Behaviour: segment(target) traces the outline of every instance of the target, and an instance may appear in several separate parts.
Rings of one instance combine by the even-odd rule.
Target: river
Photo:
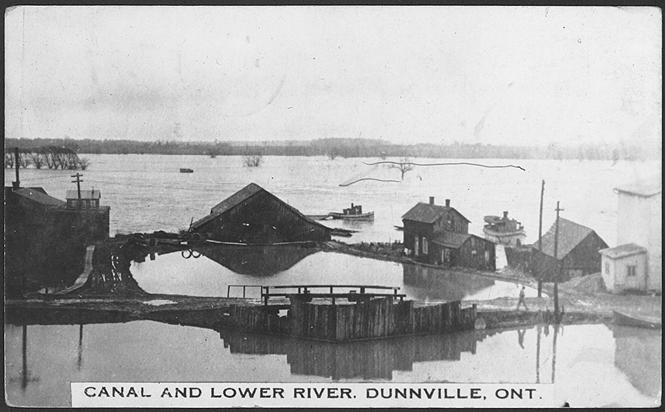
[[[505,383],[554,383],[554,407],[567,402],[572,406],[656,406],[661,384],[661,332],[622,327],[599,325],[538,326],[502,331],[471,331],[439,336],[423,336],[344,344],[333,344],[172,325],[149,321],[135,321],[115,324],[62,325],[7,325],[5,332],[6,370],[6,391],[8,404],[26,406],[70,406],[69,382],[101,381],[132,382],[173,381],[228,381],[265,382],[267,377],[276,382],[379,381],[406,382]]]
[[[661,332],[602,325],[568,325],[556,330],[542,326],[514,330],[458,333],[442,336],[416,337],[337,345],[171,325],[148,321],[113,324],[61,325],[7,325],[5,332],[6,391],[8,404],[27,406],[69,406],[69,381],[266,381],[309,381],[484,382],[555,383],[555,407],[567,402],[572,406],[656,406],[661,384]],[[321,157],[265,157],[260,168],[244,168],[240,157],[132,155],[87,155],[92,164],[83,174],[84,187],[102,191],[101,203],[111,206],[111,234],[159,230],[174,231],[187,228],[191,220],[207,215],[212,206],[253,181],[307,214],[321,214],[347,207],[353,202],[375,212],[375,222],[343,226],[359,231],[346,241],[390,242],[403,237],[394,227],[408,208],[432,195],[440,205],[446,199],[471,221],[469,232],[482,235],[483,215],[499,215],[505,210],[525,224],[528,242],[536,241],[541,178],[546,180],[544,231],[553,223],[556,200],[565,210],[562,216],[593,228],[610,246],[616,242],[616,197],[612,188],[635,179],[660,173],[660,162],[633,162],[490,159],[482,162],[495,165],[516,164],[526,169],[486,169],[463,166],[415,168],[400,183],[361,182],[344,187],[339,184],[363,177],[399,179],[398,170],[363,164],[377,159],[329,159]],[[358,283],[397,286],[410,298],[428,302],[464,299],[480,300],[519,294],[518,285],[505,281],[315,250],[294,250],[289,253],[272,254],[202,253],[199,257],[186,259],[178,251],[132,263],[131,272],[141,288],[149,292],[225,297],[230,284]],[[63,198],[66,190],[74,188],[68,171],[21,169],[22,186],[41,186],[52,196]],[[181,166],[195,169],[191,174],[178,173]],[[13,174],[5,175],[5,185],[11,184]],[[325,225],[347,225],[336,220]],[[417,159],[423,163],[442,159]],[[536,292],[528,288],[527,297]]]

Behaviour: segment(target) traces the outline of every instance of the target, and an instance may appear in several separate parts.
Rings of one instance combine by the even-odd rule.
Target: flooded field
[[[567,401],[572,406],[654,406],[661,387],[661,335],[659,331],[600,325],[572,325],[557,328],[540,326],[523,329],[487,332],[467,332],[438,336],[414,337],[346,344],[333,344],[169,325],[150,321],[137,321],[117,324],[59,325],[7,325],[5,334],[7,402],[11,405],[34,406],[70,406],[69,381],[259,381],[290,382],[331,381],[455,382],[462,383],[500,382],[517,383],[554,383],[556,407]]]
[[[437,203],[443,204],[446,198],[471,221],[469,232],[482,235],[483,216],[498,215],[505,210],[525,224],[528,242],[535,242],[538,231],[538,212],[541,179],[546,179],[544,221],[545,230],[553,223],[555,203],[558,199],[565,210],[563,216],[593,228],[610,246],[616,243],[616,196],[612,189],[620,184],[642,177],[660,174],[660,162],[619,162],[613,165],[611,161],[485,159],[486,164],[517,164],[527,169],[487,169],[465,166],[419,167],[407,173],[401,183],[360,182],[346,187],[338,186],[361,177],[371,177],[400,180],[399,171],[383,166],[368,166],[363,163],[377,160],[360,158],[290,157],[266,156],[259,168],[243,168],[241,156],[211,158],[204,156],[131,155],[85,155],[92,164],[84,172],[84,187],[102,190],[101,203],[111,206],[111,233],[162,230],[173,231],[187,228],[191,220],[206,216],[213,206],[250,182],[255,182],[306,214],[325,214],[331,211],[340,211],[352,202],[363,205],[363,211],[375,211],[375,221],[371,223],[344,223],[340,221],[324,221],[325,225],[340,226],[360,231],[348,241],[385,241],[402,240],[402,234],[393,227],[401,224],[401,216],[418,201],[426,202],[429,196],[435,196]],[[70,171],[25,169],[20,174],[24,186],[43,186],[51,196],[63,198],[66,190],[75,188],[70,182]],[[195,169],[191,174],[178,173],[181,166]],[[441,159],[416,159],[422,163],[446,161]],[[5,185],[11,184],[13,174],[5,174]],[[580,176],[593,176],[593,179],[581,179]]]
[[[298,248],[236,248],[212,247],[202,251],[199,258],[184,258],[182,253],[176,252],[154,257],[155,261],[134,262],[130,270],[141,288],[150,293],[183,294],[199,296],[227,296],[228,285],[243,285],[348,284],[399,286],[409,299],[427,302],[433,302],[468,299],[473,300],[485,300],[505,296],[518,297],[520,285],[465,273],[456,273],[418,266],[384,261],[331,252],[316,252],[311,249]],[[259,297],[259,289],[249,288],[246,297]],[[526,297],[537,297],[537,290],[527,287]],[[231,289],[231,296],[240,297],[241,289]],[[242,252],[246,249],[250,249],[255,252]]]

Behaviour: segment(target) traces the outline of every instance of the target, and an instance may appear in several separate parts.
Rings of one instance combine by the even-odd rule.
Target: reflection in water
[[[652,405],[660,387],[660,332],[632,328],[610,329],[603,325],[568,325],[564,336],[561,328],[555,328],[551,343],[538,333],[542,328],[524,328],[522,345],[515,341],[515,329],[500,331],[471,331],[435,336],[423,336],[338,344],[171,325],[150,321],[135,321],[126,323],[85,325],[87,345],[83,345],[83,325],[32,325],[28,335],[26,326],[6,325],[5,344],[6,355],[7,399],[10,404],[28,406],[69,406],[69,382],[76,381],[202,381],[298,382],[335,380],[413,382],[462,382],[471,383],[504,382],[525,383],[534,382],[533,365],[537,365],[535,382],[540,382],[540,374],[551,373],[555,382],[556,406],[568,401],[571,406],[602,406],[612,403],[628,406]],[[31,379],[31,372],[39,375],[41,379]]]
[[[615,342],[615,350],[614,365],[627,375],[633,385],[642,392],[650,396],[659,396],[662,386],[662,377],[660,369],[656,370],[653,366],[662,364],[662,334],[660,330],[652,330],[644,328],[635,328],[624,326],[612,325],[612,331]]]
[[[412,337],[345,343],[316,342],[304,340],[243,333],[234,331],[220,331],[220,336],[224,341],[224,346],[229,348],[231,353],[254,354],[263,355],[274,354],[285,355],[292,374],[313,375],[332,378],[333,380],[361,378],[365,380],[389,380],[393,378],[393,371],[412,371],[414,363],[445,360],[459,361],[463,352],[476,354],[476,343],[486,336],[480,332],[455,333],[443,336],[432,336]]]
[[[250,246],[244,247],[208,246],[204,248],[197,248],[192,255],[186,250],[184,258],[180,252],[161,254],[154,260],[140,262],[135,260],[132,264],[131,271],[141,288],[149,293],[163,293],[186,294],[201,296],[226,296],[228,285],[240,284],[257,285],[320,284],[357,284],[399,286],[409,299],[432,302],[456,300],[484,300],[507,296],[518,297],[520,286],[514,283],[470,274],[367,258],[299,246]],[[537,291],[532,288],[526,288],[526,297],[537,296]],[[200,253],[200,258],[193,258]]]
[[[261,276],[267,276],[287,270],[306,257],[316,252],[318,250],[312,247],[292,245],[282,245],[278,246],[247,246],[243,247],[225,246],[209,246],[197,247],[195,250],[210,259],[238,274],[243,274]]]

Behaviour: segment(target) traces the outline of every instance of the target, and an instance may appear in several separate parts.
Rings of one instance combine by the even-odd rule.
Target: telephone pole
[[[80,183],[84,181],[80,179],[83,175],[77,172],[75,175],[71,175],[71,177],[77,179],[72,181],[72,183],[77,183],[78,199],[78,208],[81,208],[81,194]]]
[[[542,252],[542,228],[543,206],[544,190],[545,186],[545,182],[546,181],[542,180],[541,188],[540,205],[539,221],[538,244],[538,248],[539,252]],[[542,276],[538,280],[538,295],[539,299],[542,295]]]
[[[556,215],[555,229],[554,248],[555,267],[554,292],[554,305],[555,319],[557,324],[559,320],[559,313],[558,290],[558,284],[559,278],[561,271],[561,266],[559,262],[558,255],[558,243],[559,221],[559,212],[565,210],[560,208],[560,202],[557,200]]]

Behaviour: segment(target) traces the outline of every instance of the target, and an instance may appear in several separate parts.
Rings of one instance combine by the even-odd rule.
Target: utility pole
[[[558,259],[558,243],[559,221],[559,212],[565,210],[560,208],[560,202],[557,200],[556,215],[555,229],[554,250],[555,265],[554,294],[554,308],[555,320],[557,324],[559,320],[559,313],[558,290],[558,282],[561,271],[561,266]]]
[[[19,162],[20,158],[19,153],[19,149],[17,146],[14,150],[15,162],[15,170],[16,180],[13,184],[13,189],[15,190],[19,188],[20,187],[19,172]]]
[[[541,188],[540,205],[539,221],[538,244],[538,248],[539,252],[542,252],[542,227],[543,207],[544,189],[546,181],[542,180]],[[542,278],[538,278],[538,295],[539,299],[542,295]]]
[[[77,179],[72,181],[72,183],[77,183],[78,199],[78,208],[81,208],[81,194],[80,183],[84,181],[79,179],[81,178],[80,177],[84,176],[77,172],[75,175],[71,175],[71,177]]]

